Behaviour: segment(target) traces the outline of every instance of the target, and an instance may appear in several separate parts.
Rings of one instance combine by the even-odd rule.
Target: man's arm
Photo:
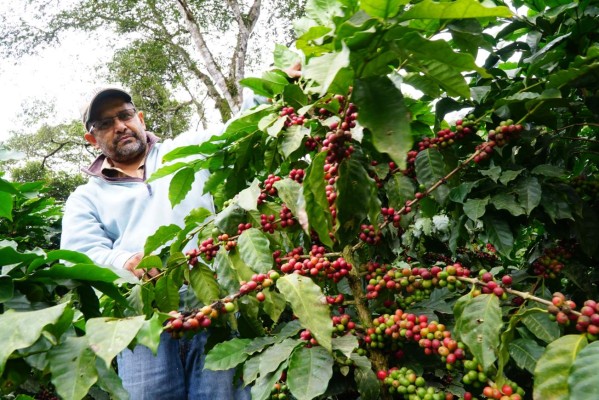
[[[89,201],[75,192],[69,198],[66,202],[62,225],[61,248],[81,252],[87,255],[95,262],[101,265],[111,265],[118,268],[123,268],[128,260],[137,253],[113,249],[113,241],[107,234],[97,216],[95,208]]]

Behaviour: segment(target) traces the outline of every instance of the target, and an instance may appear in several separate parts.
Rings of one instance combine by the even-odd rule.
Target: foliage
[[[39,162],[29,161],[22,168],[16,167],[10,171],[13,182],[20,182],[24,183],[38,181],[43,181],[45,187],[44,196],[63,202],[67,199],[68,195],[81,185],[87,181],[81,174],[73,174],[63,171],[50,171],[43,168]]]
[[[47,195],[48,189],[42,181],[35,182],[13,183],[0,177],[0,240],[5,246],[21,250],[40,248],[55,249],[59,247],[60,231],[60,226],[62,211],[61,207],[54,198]],[[9,265],[8,261],[4,260],[2,265]]]
[[[4,163],[10,170],[22,167],[22,172],[15,172],[23,176],[24,180],[33,180],[42,179],[48,171],[58,171],[77,172],[82,165],[87,166],[94,157],[93,151],[83,137],[84,129],[80,121],[74,120],[69,123],[64,123],[53,125],[43,124],[36,128],[35,120],[29,124],[25,124],[23,128],[17,131],[13,131],[8,139],[3,144],[7,149],[22,153],[28,162],[34,162],[39,170],[36,172],[33,166],[28,167],[19,163]]]
[[[208,354],[206,365],[211,369],[239,368],[255,399],[278,398],[510,398],[558,399],[587,398],[597,391],[593,372],[599,331],[597,284],[598,233],[597,104],[598,8],[587,3],[515,2],[514,6],[527,6],[528,15],[515,16],[504,6],[487,7],[474,0],[405,2],[377,0],[355,1],[309,1],[305,18],[297,22],[298,43],[304,62],[302,79],[292,83],[280,69],[241,82],[270,100],[231,122],[224,133],[200,145],[178,149],[166,156],[171,163],[152,178],[204,168],[212,173],[204,189],[214,195],[220,211],[212,218],[206,210],[197,210],[187,218],[187,227],[164,226],[147,241],[142,267],[157,267],[161,273],[149,282],[131,282],[118,271],[93,265],[85,256],[65,251],[43,252],[2,247],[4,264],[0,290],[4,312],[0,317],[2,379],[16,387],[29,373],[49,371],[57,394],[81,399],[95,382],[118,398],[121,390],[106,367],[119,350],[138,342],[155,349],[162,328],[177,338],[211,326],[237,330],[238,338],[216,344]],[[179,286],[186,280],[201,303],[196,309],[177,311]],[[179,202],[186,186],[174,179],[170,199]],[[29,334],[17,337],[6,325],[27,324]],[[198,250],[182,255],[181,248],[197,235]],[[278,64],[295,57],[288,49],[277,48]],[[198,152],[207,157],[189,164],[179,159]],[[476,64],[481,48],[488,51],[483,67]],[[1,185],[5,198],[14,196],[12,185]],[[86,366],[77,377],[68,366]],[[412,87],[423,95],[405,95]],[[44,319],[33,309],[45,307]],[[108,337],[119,340],[107,347]]]

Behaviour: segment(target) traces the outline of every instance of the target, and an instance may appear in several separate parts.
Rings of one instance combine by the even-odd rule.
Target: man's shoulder
[[[95,195],[99,187],[99,183],[102,182],[100,178],[94,176],[90,176],[87,182],[75,188],[75,190],[69,195],[69,199],[74,198],[82,198]]]

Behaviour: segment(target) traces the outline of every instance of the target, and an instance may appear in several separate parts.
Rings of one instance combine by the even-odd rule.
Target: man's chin
[[[123,160],[128,160],[136,157],[142,154],[145,150],[137,140],[136,142],[132,143],[125,143],[119,142],[119,146],[117,147],[116,152],[119,158]]]

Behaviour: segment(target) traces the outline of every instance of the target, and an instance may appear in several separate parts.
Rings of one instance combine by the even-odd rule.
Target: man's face
[[[103,154],[112,160],[124,164],[137,162],[146,151],[147,147],[147,136],[145,132],[145,125],[142,112],[134,112],[133,117],[129,119],[122,117],[134,109],[133,105],[119,98],[108,98],[99,105],[96,114],[95,121],[104,121],[96,124],[85,135],[85,139],[95,147],[101,150]]]

